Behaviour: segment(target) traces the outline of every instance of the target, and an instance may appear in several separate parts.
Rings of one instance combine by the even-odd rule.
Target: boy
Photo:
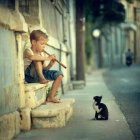
[[[24,65],[25,77],[25,81],[29,83],[38,82],[42,84],[45,84],[49,82],[48,80],[54,80],[49,96],[46,102],[50,102],[59,103],[60,101],[55,98],[56,91],[58,90],[60,84],[63,77],[63,75],[61,71],[52,70],[48,70],[54,65],[56,59],[55,55],[46,56],[42,53],[45,47],[47,40],[48,42],[48,37],[45,33],[40,30],[35,30],[31,32],[30,36],[31,48],[29,48],[25,49],[24,54]],[[46,66],[44,62],[46,60],[50,61],[50,63]]]

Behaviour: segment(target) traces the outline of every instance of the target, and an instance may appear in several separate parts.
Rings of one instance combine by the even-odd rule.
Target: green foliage
[[[133,3],[135,1],[133,0],[125,0],[129,3]]]
[[[51,89],[51,85],[50,88],[49,86],[46,92],[46,99],[49,97]],[[58,90],[55,95],[56,97],[58,94]]]
[[[135,1],[139,1],[140,3],[140,0],[130,0],[126,0],[127,2],[133,4],[134,2]]]
[[[90,61],[93,53],[93,43],[92,32],[94,24],[93,26],[94,21],[93,23],[93,18],[91,10],[88,8],[86,8],[86,13],[85,11],[86,15],[85,14],[86,18],[86,30],[85,35],[86,33],[85,38],[85,47],[86,61],[87,64],[90,65]]]
[[[92,15],[92,19],[94,23],[95,22],[99,19],[102,19],[102,22],[110,23],[111,22],[115,22],[117,23],[124,22],[125,18],[125,10],[124,6],[121,2],[114,0],[87,0],[86,2],[86,6],[85,11],[86,9],[86,15]],[[131,1],[133,0],[129,0],[127,1]]]
[[[50,86],[46,91],[46,98],[48,98],[50,94],[51,88]]]
[[[91,34],[92,26],[91,28],[90,23],[85,23],[87,24],[86,27],[86,37],[85,41],[86,39],[85,44],[86,48],[85,46],[86,57],[86,61],[88,65],[90,65],[90,61],[93,51],[93,39]]]

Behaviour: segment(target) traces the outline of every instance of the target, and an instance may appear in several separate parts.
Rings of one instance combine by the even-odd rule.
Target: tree
[[[117,23],[124,22],[125,18],[125,10],[123,4],[122,4],[116,0],[93,0],[91,6],[92,4],[92,9],[91,9],[93,13],[93,15],[96,21],[99,17],[102,17],[102,20],[105,22],[115,22]]]
[[[76,0],[76,67],[77,65],[76,70],[77,71],[76,78],[78,80],[84,80],[85,82],[85,53],[84,55],[85,50],[84,52],[85,46],[85,40],[84,36],[85,32],[85,21],[84,6],[84,1],[82,0]]]

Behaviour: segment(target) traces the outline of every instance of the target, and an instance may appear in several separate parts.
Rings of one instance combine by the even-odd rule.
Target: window
[[[19,8],[21,12],[29,14],[29,0],[19,0]]]
[[[63,42],[64,37],[63,33],[64,35],[63,19],[64,21],[63,12],[63,5],[59,2],[61,1],[54,1],[54,3],[53,3],[50,1],[42,1],[42,13],[43,21],[43,25],[49,34],[60,41]]]
[[[15,10],[15,0],[0,0],[0,5],[1,5],[8,8]]]

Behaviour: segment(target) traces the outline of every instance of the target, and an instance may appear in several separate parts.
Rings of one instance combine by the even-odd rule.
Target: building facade
[[[122,0],[119,1],[124,5],[125,11],[125,21],[121,23],[118,24],[114,23],[105,24],[102,28],[101,31],[101,35],[97,38],[94,39],[94,46],[93,46],[95,51],[94,52],[94,58],[95,64],[94,68],[100,68],[105,67],[116,66],[125,65],[125,57],[126,51],[130,48],[134,55],[134,60],[133,62],[137,64],[140,60],[140,53],[139,55],[140,43],[139,38],[140,36],[139,31],[140,33],[139,22],[139,18],[140,14],[139,10],[140,6],[140,2],[136,0],[132,2],[129,2]]]
[[[75,57],[75,19],[74,1],[60,0],[6,0],[4,1],[0,1],[0,43],[0,65],[1,63],[0,74],[1,78],[0,83],[0,129],[0,140],[6,140],[11,139],[15,136],[20,133],[21,129],[21,125],[20,110],[25,107],[25,96],[23,58],[23,52],[26,47],[30,46],[29,41],[29,35],[32,30],[37,29],[41,29],[49,35],[49,41],[46,50],[50,53],[56,54],[58,60],[65,64],[67,66],[67,70],[57,64],[52,69],[60,69],[64,73],[63,88],[68,89],[70,85],[72,77],[74,77],[75,73],[75,62],[73,61]]]

